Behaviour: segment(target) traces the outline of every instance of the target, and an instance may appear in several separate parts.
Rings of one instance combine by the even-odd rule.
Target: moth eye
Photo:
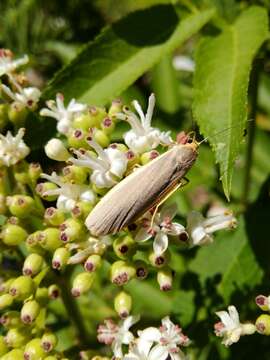
[[[191,144],[193,141],[193,139],[189,138],[187,141],[187,143]]]

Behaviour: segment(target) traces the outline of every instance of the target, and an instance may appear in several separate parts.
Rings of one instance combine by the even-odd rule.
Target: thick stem
[[[88,335],[88,331],[85,325],[83,318],[81,314],[76,300],[72,297],[71,292],[70,280],[71,274],[71,270],[67,269],[65,273],[63,274],[56,275],[56,281],[61,291],[61,297],[67,312],[68,316],[74,327],[76,331],[78,343],[78,346],[82,348],[88,348],[90,344],[90,339]]]
[[[261,65],[260,60],[255,60],[253,68],[251,75],[250,84],[250,119],[253,121],[249,121],[247,127],[247,134],[248,138],[247,142],[244,175],[244,183],[242,201],[244,206],[248,206],[248,201],[251,179],[251,171],[253,156],[253,149],[255,141],[256,127],[256,119],[257,105],[258,91],[259,77],[260,69]]]

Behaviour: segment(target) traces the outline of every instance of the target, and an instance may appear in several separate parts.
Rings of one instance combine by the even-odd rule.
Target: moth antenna
[[[236,128],[241,126],[243,124],[238,124],[231,126],[224,129],[218,132],[217,133],[207,137],[201,141],[197,143],[199,144],[197,145],[201,145],[201,144],[208,141],[209,139],[210,138],[215,137],[231,129]],[[253,119],[249,119],[244,122],[251,122],[255,120]],[[246,130],[245,128],[244,130]]]

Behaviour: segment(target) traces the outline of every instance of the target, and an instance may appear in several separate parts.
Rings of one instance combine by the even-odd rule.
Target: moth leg
[[[152,215],[150,227],[152,228],[155,216],[160,206],[175,192],[181,187],[186,185],[190,182],[189,181],[187,178],[183,178],[173,187],[172,188],[160,202],[155,206],[154,211]]]

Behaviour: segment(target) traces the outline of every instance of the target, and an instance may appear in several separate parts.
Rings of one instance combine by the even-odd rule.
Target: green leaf
[[[268,36],[268,26],[267,13],[265,9],[253,6],[246,10],[239,16],[234,24],[226,26],[218,36],[204,38],[199,47],[196,56],[196,67],[194,84],[195,88],[193,110],[196,119],[204,136],[208,137],[220,167],[221,177],[225,194],[229,198],[231,188],[232,170],[235,160],[238,154],[247,116],[247,97],[249,76],[253,59],[259,48]]]
[[[179,323],[184,327],[188,325],[192,322],[193,317],[195,313],[196,308],[194,300],[195,296],[195,295],[194,291],[189,291],[179,290],[175,292],[174,296],[174,300],[172,306],[172,313],[176,315],[178,315]]]
[[[259,284],[262,279],[263,272],[256,260],[248,239],[245,229],[245,224],[243,219],[240,218],[237,230],[220,233],[216,236],[213,244],[203,247],[199,250],[195,259],[190,262],[189,269],[198,274],[201,284],[204,285],[207,279],[212,278],[219,273],[222,276],[217,288],[218,293],[228,302],[234,291],[239,290],[244,292]]]
[[[57,92],[63,92],[67,100],[73,97],[97,105],[103,105],[120,94],[126,89],[146,71],[154,65],[166,54],[171,52],[198,31],[201,27],[205,25],[214,14],[213,9],[200,12],[188,16],[180,21],[172,5],[159,5],[146,10],[135,12],[104,30],[94,41],[89,43],[75,59],[69,65],[59,72],[44,91],[43,98],[54,98]]]

